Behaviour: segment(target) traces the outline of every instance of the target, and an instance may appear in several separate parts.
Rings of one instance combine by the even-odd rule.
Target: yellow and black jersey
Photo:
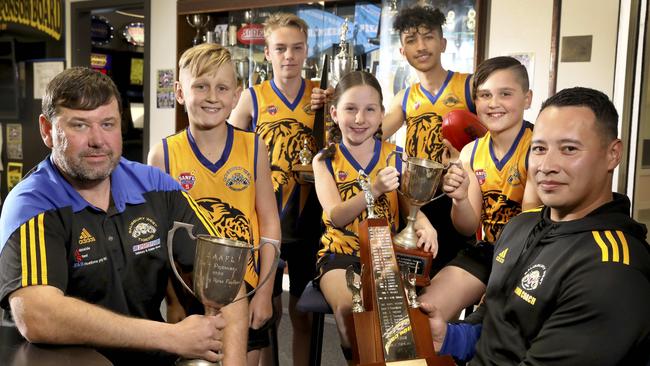
[[[387,164],[387,159],[390,153],[395,150],[402,151],[402,149],[390,143],[376,140],[373,158],[366,167],[362,167],[354,158],[342,142],[337,145],[335,154],[331,158],[326,158],[325,162],[338,188],[342,202],[363,193],[358,182],[359,170],[363,169],[373,183],[378,173],[389,164],[401,172],[401,161],[395,154]],[[367,210],[363,210],[357,218],[343,228],[335,227],[325,212],[323,212],[323,220],[326,228],[321,240],[322,248],[319,252],[319,257],[332,253],[359,256],[359,241],[358,237],[359,223],[367,217]],[[397,230],[399,223],[397,191],[393,191],[383,194],[375,200],[375,211],[378,216],[387,218],[393,232]]]
[[[253,102],[253,108],[252,129],[263,138],[269,152],[273,187],[275,192],[282,224],[282,231],[283,241],[292,241],[298,228],[299,217],[302,213],[310,187],[298,184],[292,169],[294,165],[300,164],[299,153],[303,145],[303,141],[313,135],[314,120],[315,114],[311,109],[310,101],[312,89],[318,87],[318,83],[303,79],[298,95],[293,102],[289,102],[276,86],[273,80],[269,80],[249,88]]]
[[[199,150],[189,129],[184,130],[163,140],[165,170],[186,189],[199,206],[207,211],[219,236],[249,243],[255,247],[259,246],[259,230],[255,202],[256,159],[258,154],[258,140],[256,134],[240,130],[227,123],[227,134],[225,146],[221,158],[215,162],[209,161]],[[259,267],[256,255],[249,257],[248,269],[245,279],[252,287],[257,285]]]
[[[475,108],[471,96],[471,74],[465,74],[448,71],[447,76],[437,94],[433,95],[418,83],[413,84],[405,90],[402,104],[402,108],[406,121],[407,128],[405,146],[405,150],[408,156],[423,158],[436,161],[441,161],[443,147],[441,129],[443,118],[447,113],[453,110],[466,109],[475,113]]]
[[[476,177],[482,192],[483,201],[481,213],[481,220],[484,240],[493,243],[495,242],[504,225],[513,217],[520,213],[527,179],[527,164],[532,135],[533,125],[527,121],[523,121],[520,130],[511,147],[501,160],[497,159],[494,153],[491,136],[489,132],[474,142],[470,159],[470,166]]]

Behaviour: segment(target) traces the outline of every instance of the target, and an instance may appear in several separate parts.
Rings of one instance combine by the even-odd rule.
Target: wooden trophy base
[[[303,185],[306,184],[312,184],[315,182],[312,164],[298,164],[293,166],[292,171],[296,174],[298,183]]]
[[[393,245],[398,265],[402,271],[408,268],[410,273],[415,273],[416,286],[423,287],[430,285],[430,270],[432,265],[433,259],[432,253],[424,251],[420,249],[408,249],[396,244]]]

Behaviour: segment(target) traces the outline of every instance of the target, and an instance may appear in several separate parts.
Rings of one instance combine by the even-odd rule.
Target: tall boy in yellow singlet
[[[310,331],[310,315],[296,311],[295,306],[307,283],[315,277],[316,254],[321,230],[320,216],[321,210],[312,185],[300,185],[292,171],[293,165],[300,164],[299,153],[304,139],[312,135],[315,114],[311,110],[310,101],[311,91],[317,84],[301,77],[302,68],[307,55],[307,24],[294,14],[273,14],[267,19],[265,29],[265,56],[273,65],[273,79],[254,86],[243,92],[241,99],[232,115],[231,121],[236,127],[257,132],[268,146],[271,165],[273,185],[280,214],[282,230],[282,258],[288,263],[290,283],[290,298],[289,309],[293,330],[293,365],[304,365],[308,363]],[[276,296],[276,310],[281,308],[280,297]],[[277,288],[276,294],[281,293],[281,288]]]
[[[159,167],[179,181],[200,206],[207,211],[220,236],[246,242],[258,247],[263,241],[279,245],[280,227],[272,187],[265,145],[256,134],[236,129],[226,121],[241,92],[228,51],[217,44],[202,44],[185,51],[179,60],[180,78],[175,85],[177,99],[187,110],[189,122],[188,128],[164,139],[153,148],[149,156],[149,163]],[[242,334],[250,324],[248,365],[258,365],[259,349],[269,345],[267,332],[257,331],[272,317],[271,296],[274,283],[272,279],[257,290],[250,302],[248,318],[243,308],[238,308],[238,320],[243,324]],[[261,249],[260,258],[250,257],[244,280],[250,288],[258,286],[258,274],[270,273],[274,255],[273,247],[266,246]],[[223,308],[225,313],[238,305],[234,304]],[[243,359],[239,359],[232,365],[243,365]],[[243,340],[237,347],[243,347]]]

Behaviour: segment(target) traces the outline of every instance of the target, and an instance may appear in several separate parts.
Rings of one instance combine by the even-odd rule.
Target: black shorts
[[[316,265],[317,253],[320,243],[317,237],[312,239],[299,242],[282,243],[281,248],[281,258],[288,268],[290,287],[289,293],[293,296],[300,297],[305,287],[316,275]],[[273,296],[279,296],[282,292],[282,278],[284,271],[284,266],[279,265],[276,274],[274,286]]]
[[[351,264],[356,274],[360,275],[361,267],[360,258],[356,256],[343,254],[333,253],[329,253],[319,259],[317,265],[318,277],[315,279],[314,283],[318,288],[318,284],[323,275],[329,271],[336,269],[347,269]]]
[[[468,272],[478,279],[486,285],[488,281],[491,270],[494,250],[493,244],[484,241],[480,241],[476,245],[465,249],[458,254],[448,265],[458,267]]]
[[[247,348],[247,352],[255,350],[264,348],[270,346],[270,340],[269,331],[270,327],[274,325],[275,320],[273,316],[263,326],[258,329],[254,329],[249,327],[248,332]],[[253,289],[247,282],[246,285],[246,291],[249,292]],[[255,294],[247,296],[250,303],[250,301],[254,295]]]
[[[421,207],[421,211],[425,214],[437,232],[437,237],[439,246],[437,256],[433,259],[430,275],[432,277],[457,256],[458,253],[473,246],[476,241],[475,236],[465,236],[457,232],[451,219],[452,199],[445,195]]]

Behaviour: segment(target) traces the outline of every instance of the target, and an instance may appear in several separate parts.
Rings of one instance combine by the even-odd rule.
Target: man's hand
[[[255,329],[259,329],[273,316],[272,300],[271,296],[263,294],[264,293],[257,292],[253,297],[249,305],[249,322],[250,328]]]
[[[469,176],[459,163],[454,163],[449,168],[443,179],[443,184],[442,189],[450,198],[461,201],[468,197],[469,181]]]
[[[325,90],[318,88],[313,88],[311,96],[311,109],[316,110],[322,108],[329,99],[334,93],[334,88],[330,87]]]
[[[182,321],[175,324],[172,350],[177,354],[190,359],[198,358],[213,362],[220,361],[223,357],[221,352],[223,345],[223,332],[226,322],[222,315],[212,316],[193,315],[186,318]]]
[[[447,330],[447,323],[442,316],[439,310],[434,306],[423,301],[420,305],[419,309],[428,316],[433,340],[434,346],[435,351],[438,352],[441,348],[445,338]]]

